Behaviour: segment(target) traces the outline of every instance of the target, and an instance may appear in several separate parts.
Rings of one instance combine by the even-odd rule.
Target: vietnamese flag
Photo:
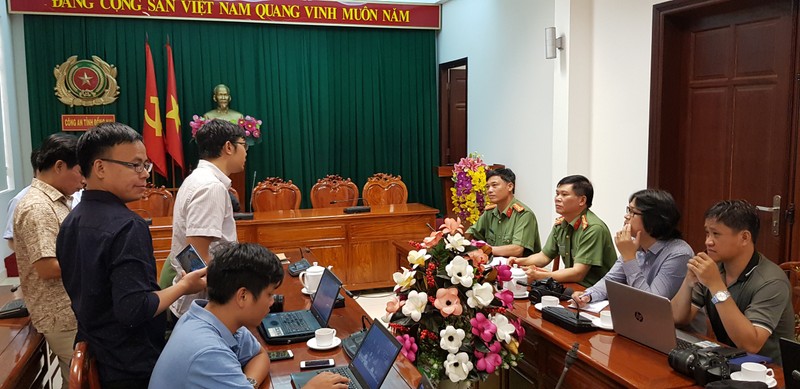
[[[185,172],[181,132],[181,124],[180,119],[175,75],[172,49],[168,41],[166,45],[167,59],[167,78],[166,125],[166,149],[173,159],[181,168],[181,170]]]
[[[150,49],[149,42],[146,42],[146,90],[144,116],[144,125],[143,132],[144,144],[147,150],[147,155],[153,164],[154,171],[167,179],[166,159],[164,145],[164,140],[160,116],[160,112],[152,54]]]

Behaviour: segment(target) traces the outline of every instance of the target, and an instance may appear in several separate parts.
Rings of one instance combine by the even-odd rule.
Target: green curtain
[[[249,149],[245,184],[250,188],[254,171],[260,179],[275,176],[293,180],[304,193],[303,206],[310,207],[308,192],[318,178],[334,173],[349,177],[361,188],[368,177],[377,172],[401,175],[409,190],[409,202],[420,202],[443,209],[440,185],[435,169],[438,162],[438,133],[435,31],[185,21],[43,16],[25,15],[26,56],[33,148],[37,147],[46,136],[60,130],[60,115],[68,113],[116,114],[117,120],[142,130],[145,82],[144,43],[148,38],[153,53],[163,121],[166,77],[166,56],[164,46],[168,39],[173,48],[186,163],[191,166],[198,164],[196,146],[191,140],[190,119],[213,108],[211,97],[213,86],[222,83],[229,85],[233,98],[231,108],[262,120],[263,142]],[[53,91],[54,83],[53,69],[72,55],[88,59],[96,55],[117,67],[121,95],[115,103],[98,107],[69,107],[59,102]]]

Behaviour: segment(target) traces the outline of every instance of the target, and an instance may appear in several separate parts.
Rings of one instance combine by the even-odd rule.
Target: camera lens
[[[695,359],[694,350],[688,349],[673,349],[668,356],[668,363],[672,368],[682,374],[692,377],[694,368],[693,363]]]

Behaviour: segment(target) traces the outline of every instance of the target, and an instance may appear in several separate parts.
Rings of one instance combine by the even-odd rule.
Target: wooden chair
[[[161,217],[166,216],[172,216],[174,203],[174,196],[163,186],[157,188],[149,183],[147,188],[143,194],[141,199],[127,203],[128,208],[145,218]]]
[[[338,175],[329,175],[324,178],[318,180],[316,184],[311,188],[310,196],[313,208],[321,208],[356,206],[358,202],[359,192],[358,187],[349,178],[345,179]]]
[[[383,173],[377,173],[368,179],[362,190],[362,195],[365,205],[379,205],[406,204],[408,197],[408,191],[406,186],[402,181],[401,177]]]
[[[254,189],[251,197],[254,212],[299,209],[302,197],[300,189],[290,180],[288,182],[278,177],[270,177],[259,183]]]
[[[69,389],[101,389],[99,375],[94,356],[92,356],[88,348],[88,342],[82,341],[76,344],[74,350],[69,373]]]
[[[785,271],[789,279],[792,291],[792,304],[795,314],[795,338],[800,342],[800,284],[798,284],[798,279],[800,276],[800,261],[788,261],[780,264],[781,269]]]

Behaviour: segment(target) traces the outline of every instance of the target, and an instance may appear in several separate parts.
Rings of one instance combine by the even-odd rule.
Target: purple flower
[[[479,312],[475,317],[470,320],[472,327],[471,331],[473,335],[479,336],[484,342],[489,342],[493,338],[495,333],[497,329],[496,325],[489,320],[484,314]]]
[[[501,265],[497,266],[497,280],[502,282],[506,282],[511,280],[512,279],[512,275],[510,266],[506,265]]]
[[[502,291],[495,293],[495,297],[497,297],[501,302],[504,307],[509,308],[513,307],[514,300],[514,296],[512,292],[507,289],[502,290]]]
[[[494,373],[497,367],[502,364],[502,358],[499,354],[501,347],[501,343],[496,341],[489,346],[489,352],[484,354],[484,353],[478,351],[474,351],[474,355],[476,356],[477,360],[476,366],[478,370],[486,371],[488,373]]]

